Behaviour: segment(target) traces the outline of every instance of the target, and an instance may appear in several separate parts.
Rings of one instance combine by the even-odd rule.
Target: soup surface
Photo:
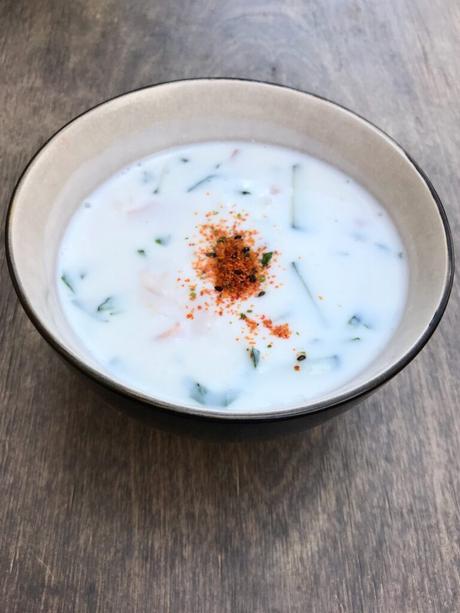
[[[232,411],[276,410],[288,405],[309,401],[342,386],[366,367],[385,346],[400,320],[405,303],[408,274],[404,250],[399,236],[387,213],[363,187],[334,167],[300,152],[263,144],[232,142],[210,142],[165,151],[141,160],[117,173],[86,198],[73,216],[62,239],[57,264],[57,280],[62,307],[76,336],[109,376],[145,394],[174,403],[210,407],[226,407]]]

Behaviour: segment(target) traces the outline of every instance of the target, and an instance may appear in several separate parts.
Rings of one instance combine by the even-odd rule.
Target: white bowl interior
[[[106,379],[111,379],[86,351],[68,325],[58,300],[55,278],[56,257],[58,246],[69,218],[87,195],[116,171],[137,159],[169,147],[210,140],[252,140],[294,148],[319,157],[347,172],[375,195],[391,215],[404,241],[409,262],[410,276],[407,303],[400,325],[385,349],[372,364],[347,384],[315,400],[310,408],[364,385],[399,361],[419,340],[429,326],[442,300],[449,274],[449,253],[444,227],[433,195],[413,164],[394,142],[368,123],[342,108],[321,99],[285,88],[258,83],[224,80],[199,80],[166,84],[131,93],[97,107],[64,128],[45,146],[26,171],[14,196],[9,227],[9,247],[16,278],[29,307],[51,337],[69,353]],[[216,409],[213,413],[231,416],[228,410]],[[285,406],[285,411],[301,408]]]

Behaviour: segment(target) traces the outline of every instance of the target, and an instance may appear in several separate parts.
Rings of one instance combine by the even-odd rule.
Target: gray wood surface
[[[455,285],[448,312],[431,343],[406,370],[362,406],[316,430],[274,442],[211,444],[148,430],[109,408],[55,357],[30,324],[18,304],[9,280],[2,246],[0,256],[0,611],[7,613],[64,612],[279,613],[302,612],[460,612],[460,486],[459,284]],[[29,157],[59,126],[95,103],[130,89],[165,80],[201,76],[235,76],[273,81],[322,94],[350,107],[380,125],[402,143],[429,174],[444,201],[456,236],[460,220],[460,3],[456,0],[173,0],[0,0],[0,203],[4,214],[13,186]]]

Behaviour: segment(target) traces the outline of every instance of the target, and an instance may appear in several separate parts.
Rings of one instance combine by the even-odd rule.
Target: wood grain
[[[58,360],[29,324],[14,295],[0,251],[0,608],[7,613],[63,612],[280,613],[303,612],[451,613],[460,610],[460,483],[459,286],[456,282],[448,311],[435,337],[410,367],[359,408],[311,432],[272,442],[215,445],[148,430],[108,407]],[[263,0],[125,1],[121,0],[2,0],[0,7],[0,199],[3,213],[18,175],[33,152],[64,122],[103,99],[146,84],[187,77],[228,76],[264,79],[313,91],[347,105],[381,126],[401,142],[428,172],[446,205],[455,236],[460,223],[460,3],[456,0]]]

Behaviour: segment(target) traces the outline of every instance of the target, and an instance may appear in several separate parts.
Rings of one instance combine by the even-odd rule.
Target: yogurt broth
[[[369,364],[387,343],[400,320],[406,297],[408,270],[401,239],[385,211],[371,195],[347,175],[320,160],[298,152],[269,145],[237,142],[209,142],[170,150],[148,157],[120,171],[87,197],[71,219],[61,243],[57,266],[57,283],[64,313],[76,335],[109,376],[147,395],[174,403],[239,411],[272,410],[317,398],[349,381]]]

